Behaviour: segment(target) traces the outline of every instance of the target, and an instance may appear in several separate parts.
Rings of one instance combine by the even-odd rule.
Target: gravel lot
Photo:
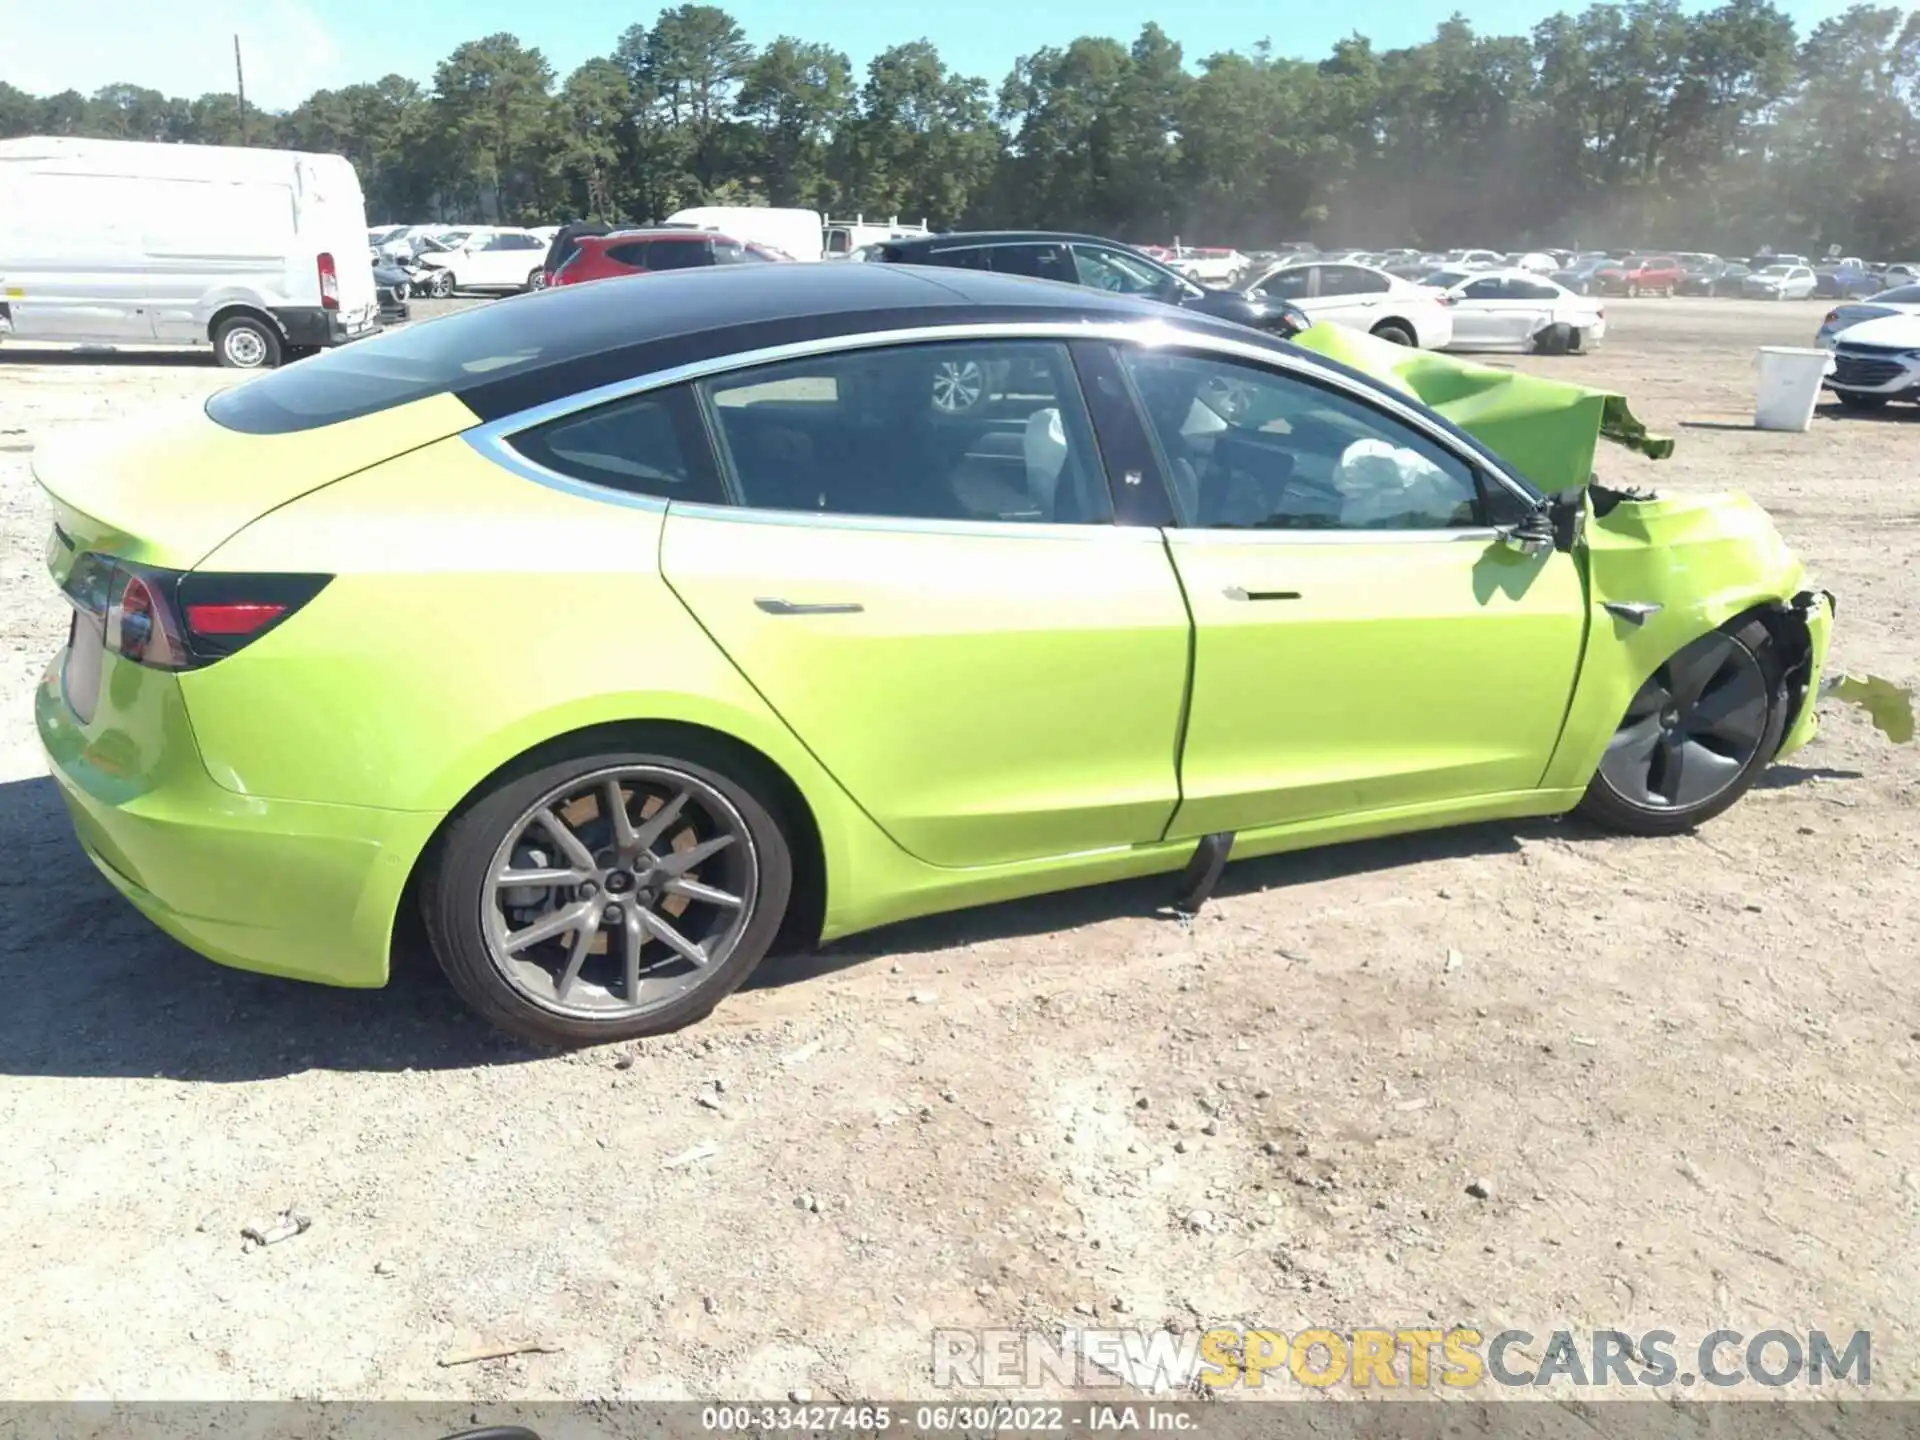
[[[1913,1297],[1920,1292],[1920,1119],[1912,1105],[1920,1038],[1911,971],[1920,951],[1920,759],[1834,709],[1819,740],[1699,835],[1663,841],[1605,839],[1571,823],[1492,826],[1238,865],[1194,927],[1153,918],[1165,883],[1106,888],[903,926],[774,966],[705,1025],[678,1037],[556,1059],[522,1052],[467,1018],[432,969],[416,965],[385,992],[335,992],[222,971],[166,941],[97,879],[73,843],[32,734],[30,690],[66,621],[41,565],[48,518],[27,473],[34,440],[165,397],[211,393],[227,379],[204,358],[0,350],[1,895],[0,1246],[15,1274],[0,1295],[0,1393],[9,1398],[469,1397],[931,1397],[930,1328],[1069,1324],[1437,1325],[1873,1330],[1875,1393],[1919,1393]],[[1619,388],[1680,450],[1661,467],[1606,448],[1611,480],[1754,493],[1840,597],[1836,661],[1913,684],[1920,596],[1920,412],[1864,419],[1823,410],[1807,436],[1750,430],[1756,345],[1810,343],[1820,307],[1685,299],[1612,303],[1613,336],[1598,355],[1525,363]],[[240,1231],[297,1204],[313,1221],[296,1239],[245,1254]],[[449,1352],[527,1339],[555,1352],[443,1369]]]

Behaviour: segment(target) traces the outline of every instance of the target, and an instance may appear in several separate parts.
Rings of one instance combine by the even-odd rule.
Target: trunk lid
[[[318,429],[277,435],[244,433],[226,428],[207,416],[200,400],[163,408],[130,420],[56,435],[35,449],[33,474],[54,503],[60,533],[53,536],[47,560],[62,584],[73,557],[88,550],[173,569],[191,569],[234,533],[269,511],[367,467],[473,426],[478,419],[454,396],[441,394]]]

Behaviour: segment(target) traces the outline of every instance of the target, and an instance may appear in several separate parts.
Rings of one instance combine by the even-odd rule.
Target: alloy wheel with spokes
[[[783,917],[791,886],[792,860],[778,822],[750,785],[712,765],[676,756],[602,753],[555,764],[508,782],[458,817],[422,894],[429,932],[443,968],[465,999],[500,1026],[541,1043],[590,1043],[670,1030],[700,1018],[743,980],[766,952]]]
[[[1770,635],[1756,623],[1734,632],[1716,630],[1684,647],[1651,675],[1636,693],[1605,751],[1585,807],[1592,816],[1618,828],[1662,834],[1687,827],[1722,811],[1744,792],[1779,742],[1783,719],[1777,666]]]
[[[496,849],[484,919],[490,949],[504,976],[537,1004],[584,1014],[638,1014],[675,998],[725,961],[751,915],[757,883],[752,839],[739,812],[713,788],[694,777],[654,767],[631,766],[569,781],[534,803]]]
[[[959,361],[941,361],[934,371],[932,386],[932,401],[936,409],[947,414],[963,414],[977,407],[984,398],[987,384],[985,372],[979,362],[971,360]]]

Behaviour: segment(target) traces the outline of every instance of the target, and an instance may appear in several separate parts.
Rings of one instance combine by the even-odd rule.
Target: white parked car
[[[1777,300],[1794,300],[1810,298],[1816,293],[1817,279],[1812,269],[1804,264],[1777,262],[1751,272],[1742,279],[1742,293],[1744,297]]]
[[[1816,337],[1817,343],[1831,350],[1840,334],[1864,322],[1892,315],[1920,316],[1920,284],[1909,284],[1885,291],[1862,300],[1840,304],[1828,313]]]
[[[1856,409],[1873,409],[1895,400],[1920,402],[1920,314],[1897,313],[1850,326],[1838,339],[1835,348],[1835,364],[1824,383],[1846,407]]]
[[[825,258],[825,232],[822,214],[811,209],[751,206],[705,206],[680,210],[666,217],[669,226],[686,226],[723,233],[732,238],[773,248],[797,261],[816,262]]]
[[[1502,253],[1484,249],[1457,249],[1445,252],[1443,259],[1446,264],[1462,266],[1495,267],[1506,265],[1506,258]]]
[[[1561,267],[1555,256],[1546,252],[1521,252],[1505,256],[1504,265],[1542,275],[1550,276]]]
[[[378,300],[366,252],[367,225],[361,188],[352,165],[342,156],[263,149],[42,137],[0,140],[0,331],[33,341],[211,347],[222,366],[266,369],[305,351],[338,345],[378,331]]]
[[[1310,261],[1273,267],[1248,287],[1252,296],[1290,301],[1316,321],[1327,321],[1366,331],[1392,342],[1429,349],[1443,348],[1453,340],[1454,328],[1450,307],[1437,292],[1366,265]]]
[[[1233,249],[1176,246],[1171,259],[1166,262],[1174,270],[1196,283],[1207,286],[1222,286],[1230,284],[1248,269],[1251,263],[1245,255]]]
[[[458,290],[493,291],[516,291],[540,288],[544,281],[544,258],[548,246],[532,230],[483,227],[465,231],[457,241],[450,236],[438,237],[453,248],[429,251],[420,257],[423,265],[436,272],[427,292],[442,299]]]
[[[1453,317],[1452,350],[1512,350],[1527,353],[1558,354],[1590,347],[1605,338],[1605,311],[1599,299],[1577,295],[1551,280],[1518,268],[1460,275],[1446,291]]]

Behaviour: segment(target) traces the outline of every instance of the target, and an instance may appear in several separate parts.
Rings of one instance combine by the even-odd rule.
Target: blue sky
[[[605,53],[627,24],[651,20],[662,7],[653,0],[630,9],[586,0],[183,0],[82,0],[78,3],[10,0],[0,48],[0,79],[38,93],[127,81],[186,96],[232,88],[232,33],[242,35],[250,98],[274,109],[294,104],[312,90],[398,72],[428,81],[434,64],[461,40],[505,29],[540,47],[562,73],[593,55]],[[917,7],[848,0],[736,0],[726,6],[757,42],[785,32],[836,44],[860,66],[887,45],[925,36],[955,65],[997,84],[1018,55],[1089,32],[1130,40],[1144,22],[1154,18],[1196,58],[1219,49],[1243,49],[1267,37],[1279,53],[1319,58],[1338,37],[1356,30],[1387,46],[1418,42],[1455,9],[1468,11],[1481,33],[1518,33],[1555,10],[1584,8],[1585,0],[1560,5],[1538,0],[1439,0],[1358,0],[1316,5],[1280,5],[1271,0],[1237,0],[1144,4],[1128,0],[964,0],[956,5]],[[1805,27],[1845,8],[1845,0],[1801,0],[1784,6]]]

